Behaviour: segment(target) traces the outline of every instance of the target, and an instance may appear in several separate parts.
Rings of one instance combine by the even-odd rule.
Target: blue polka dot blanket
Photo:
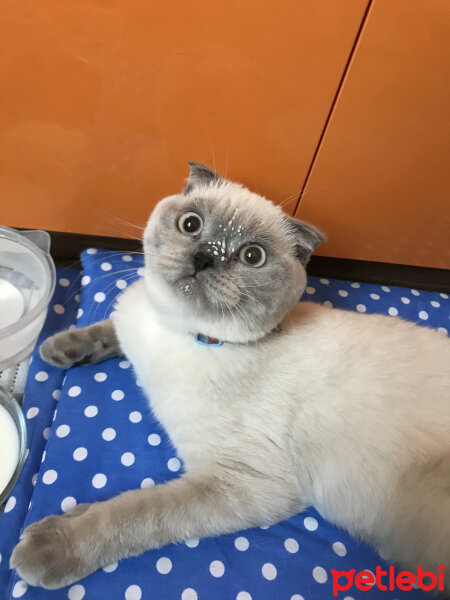
[[[181,474],[183,466],[165,432],[152,415],[145,397],[136,383],[129,362],[123,359],[110,359],[101,364],[75,367],[66,372],[51,367],[41,360],[36,349],[31,363],[24,403],[29,438],[29,454],[19,480],[0,517],[0,599],[23,598],[27,600],[226,600],[329,600],[334,598],[332,569],[341,571],[386,570],[387,564],[369,547],[354,540],[345,532],[329,524],[312,508],[279,524],[206,539],[191,539],[109,565],[74,585],[54,591],[28,586],[9,567],[9,558],[23,528],[49,514],[67,511],[78,503],[105,500],[127,489],[151,487]],[[142,256],[88,249],[82,255],[83,273],[70,269],[59,269],[57,286],[40,341],[57,331],[70,327],[84,326],[107,317],[113,308],[115,297],[141,274]],[[449,333],[449,295],[404,288],[309,277],[305,299],[350,310],[398,316]],[[406,597],[413,600],[427,597],[422,590],[401,591],[397,586],[383,592],[375,585],[363,591],[353,585],[336,596],[343,600],[373,600]]]

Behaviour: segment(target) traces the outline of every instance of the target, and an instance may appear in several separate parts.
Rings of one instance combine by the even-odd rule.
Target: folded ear
[[[306,265],[312,253],[318,245],[324,241],[325,239],[324,235],[317,229],[313,226],[307,223],[291,217],[286,216],[286,221],[288,229],[288,235],[295,250],[295,254],[303,265]]]
[[[199,185],[203,185],[213,183],[218,183],[223,180],[217,173],[204,165],[200,163],[192,162],[188,162],[190,173],[187,179],[187,184],[183,192],[184,193],[190,192],[195,186]]]

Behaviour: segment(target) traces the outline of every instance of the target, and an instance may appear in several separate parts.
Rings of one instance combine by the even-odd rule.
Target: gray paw
[[[87,563],[88,558],[74,549],[79,545],[76,534],[76,528],[71,527],[75,520],[69,517],[78,515],[86,510],[89,505],[81,505],[75,509],[73,515],[50,516],[26,528],[12,554],[9,567],[16,569],[22,579],[31,585],[38,585],[48,589],[56,589],[72,583],[95,570],[92,565]]]
[[[57,367],[66,369],[76,364],[82,364],[91,362],[93,355],[96,351],[96,346],[100,343],[95,341],[82,329],[80,330],[59,332],[43,342],[40,347],[40,354],[43,360]]]
[[[44,341],[40,348],[41,357],[47,362],[55,366],[66,369],[76,364],[97,363],[111,357],[121,355],[119,344],[111,320],[106,320],[87,327],[78,329],[73,331],[64,331],[56,334]]]

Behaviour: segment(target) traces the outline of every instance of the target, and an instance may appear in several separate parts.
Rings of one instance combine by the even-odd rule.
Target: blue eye
[[[193,236],[198,235],[201,231],[203,227],[203,221],[201,216],[194,212],[187,212],[180,217],[178,222],[178,226],[181,232],[187,235]]]
[[[242,247],[239,253],[239,257],[242,263],[248,266],[256,268],[263,266],[266,261],[266,253],[264,249],[261,245],[255,244],[250,244]]]

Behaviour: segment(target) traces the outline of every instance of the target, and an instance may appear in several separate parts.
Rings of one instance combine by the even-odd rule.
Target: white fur
[[[449,473],[450,441],[450,344],[445,335],[395,318],[354,313],[307,303],[297,304],[282,322],[283,332],[271,334],[252,344],[225,344],[219,348],[196,345],[189,315],[184,319],[160,286],[141,279],[119,297],[113,319],[122,349],[132,362],[149,396],[152,409],[169,434],[190,473],[214,471],[217,465],[232,460],[243,461],[269,481],[276,483],[260,501],[277,502],[270,494],[278,493],[280,505],[285,497],[289,507],[280,507],[280,514],[292,513],[312,503],[324,517],[376,545],[390,560],[436,567],[436,561],[450,561],[450,502],[449,481],[440,481],[441,472]],[[424,498],[431,514],[423,514],[422,504],[416,506],[414,496],[403,498],[402,491],[421,469],[438,464],[436,492]],[[423,518],[428,526],[416,525],[422,539],[412,539],[401,506],[415,520]],[[178,313],[177,320],[163,316]],[[215,336],[214,330],[201,332]]]

